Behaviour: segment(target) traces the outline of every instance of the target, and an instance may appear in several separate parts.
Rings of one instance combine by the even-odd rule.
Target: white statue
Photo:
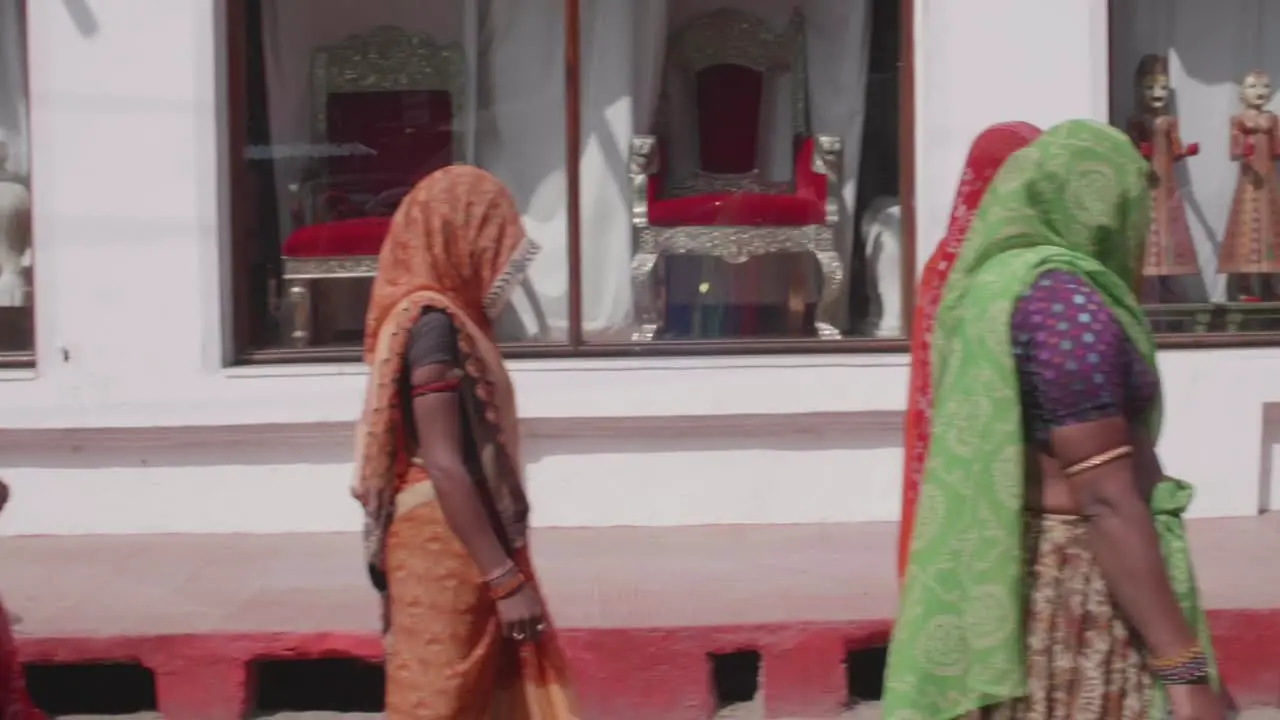
[[[902,285],[901,234],[901,205],[895,196],[879,196],[872,200],[862,214],[860,228],[865,245],[870,304],[866,329],[868,333],[880,338],[902,338],[904,329]]]
[[[28,283],[25,270],[30,263],[31,233],[31,201],[29,189],[15,176],[8,172],[9,146],[7,138],[0,133],[0,307],[25,307],[29,301]]]

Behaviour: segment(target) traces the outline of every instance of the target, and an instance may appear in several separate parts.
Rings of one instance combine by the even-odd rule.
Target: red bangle
[[[415,398],[430,394],[456,391],[459,386],[459,381],[455,379],[448,379],[439,381],[425,383],[411,387],[411,396]]]
[[[489,583],[489,593],[491,598],[495,601],[500,601],[508,598],[514,595],[522,589],[526,583],[526,579],[520,571],[501,577],[498,581]]]

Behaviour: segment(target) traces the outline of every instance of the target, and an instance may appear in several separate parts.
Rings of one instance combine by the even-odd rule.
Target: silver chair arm
[[[841,138],[833,135],[817,134],[814,138],[812,163],[811,167],[814,172],[822,174],[827,178],[827,190],[824,207],[824,220],[826,225],[833,227],[839,223],[843,179],[842,174],[843,144]]]
[[[629,175],[632,186],[632,219],[634,227],[648,227],[649,177],[660,169],[657,137],[650,135],[638,135],[633,137],[630,144]]]

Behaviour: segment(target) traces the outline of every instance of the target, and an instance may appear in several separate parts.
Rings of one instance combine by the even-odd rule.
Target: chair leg
[[[289,299],[293,312],[291,339],[295,348],[304,348],[309,346],[311,342],[312,326],[312,304],[311,283],[310,279],[290,279],[288,287]]]

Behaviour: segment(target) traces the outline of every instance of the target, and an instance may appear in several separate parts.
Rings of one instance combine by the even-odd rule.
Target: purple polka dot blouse
[[[1068,271],[1054,270],[1042,273],[1018,301],[1012,317],[1012,340],[1021,387],[1024,422],[1028,438],[1043,447],[1047,444],[1051,429],[1122,415],[1134,421],[1142,417],[1158,394],[1158,377],[1133,346],[1123,328],[1098,293],[1087,281]]]

